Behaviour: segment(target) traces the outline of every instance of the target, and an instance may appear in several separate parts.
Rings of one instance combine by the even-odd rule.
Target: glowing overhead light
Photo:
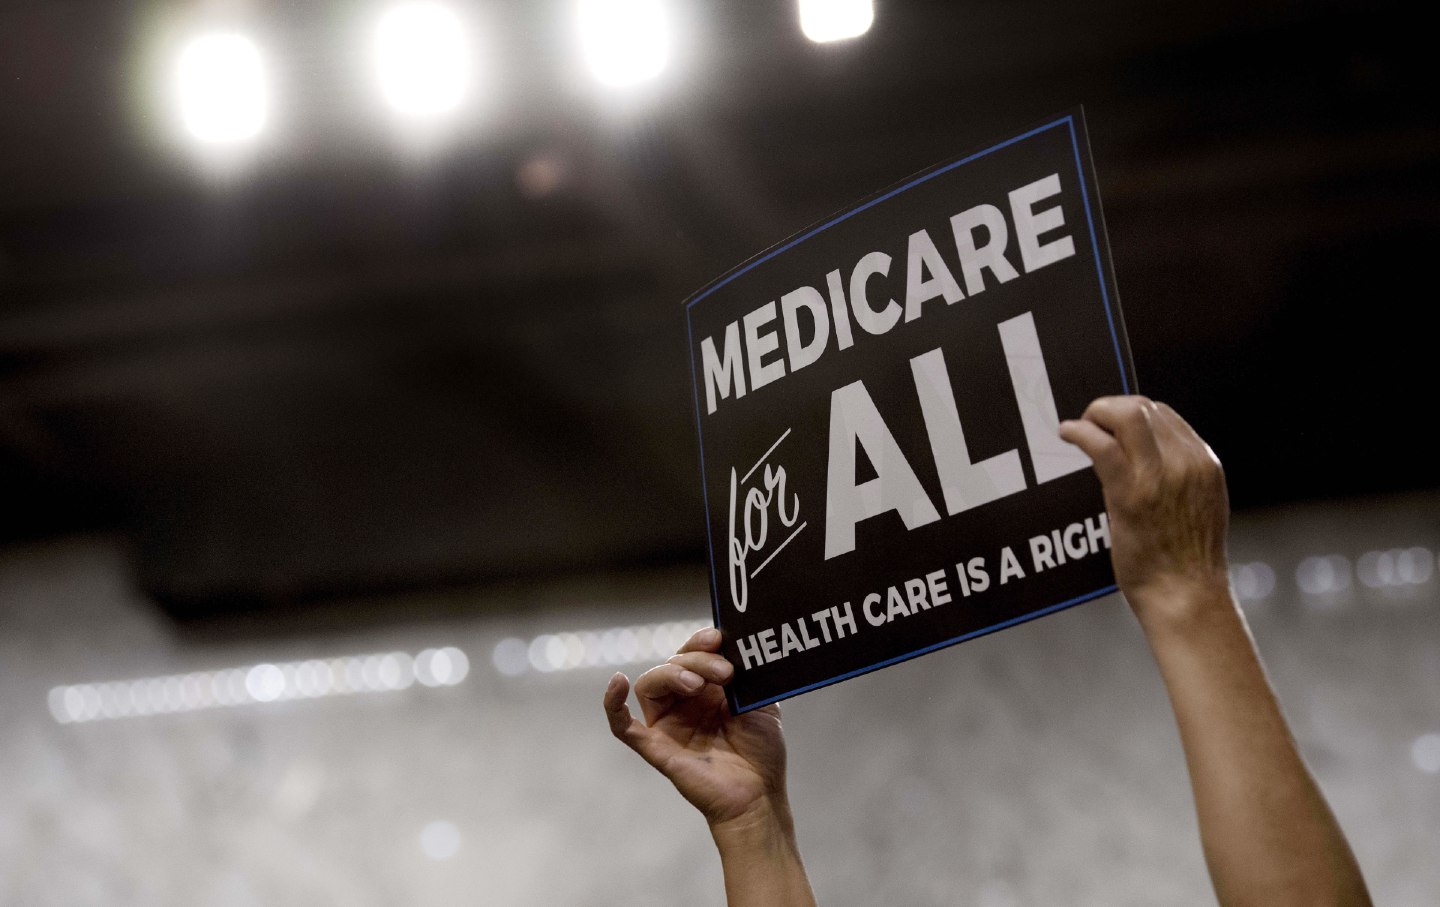
[[[393,110],[407,116],[427,118],[450,113],[460,106],[470,85],[472,66],[470,48],[463,24],[455,12],[447,6],[422,0],[394,6],[382,15],[375,30],[374,53],[382,96]]]
[[[848,39],[862,35],[870,29],[874,19],[873,0],[799,0],[799,13],[802,32],[812,41],[822,43]]]
[[[595,77],[604,84],[614,86],[632,85],[652,79],[662,71],[668,61],[670,50],[669,22],[661,0],[579,0],[579,25],[583,53]]]
[[[176,66],[176,88],[180,118],[186,129],[195,139],[208,144],[233,144],[252,139],[260,133],[267,120],[269,103],[267,78],[259,49],[247,36],[230,32],[211,32],[193,38],[181,49]]]

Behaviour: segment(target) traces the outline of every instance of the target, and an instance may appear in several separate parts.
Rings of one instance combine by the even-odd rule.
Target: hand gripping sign
[[[731,709],[738,713],[1076,604],[1115,590],[1102,495],[1084,454],[1058,438],[1058,420],[1078,416],[1093,397],[1134,392],[1133,370],[1123,329],[1081,110],[1076,110],[1019,135],[916,176],[778,245],[710,284],[686,303],[710,552],[713,607],[736,677],[728,687]]]

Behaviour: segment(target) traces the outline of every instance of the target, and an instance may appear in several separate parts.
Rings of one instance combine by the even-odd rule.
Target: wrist
[[[782,794],[758,802],[738,815],[719,820],[709,820],[710,830],[717,846],[723,853],[730,851],[760,850],[774,852],[782,848],[795,850],[795,834],[793,817],[787,799]]]
[[[1144,632],[1154,641],[1162,638],[1190,636],[1204,627],[1226,622],[1238,616],[1238,607],[1229,589],[1228,577],[1221,573],[1215,576],[1155,581],[1134,589],[1122,589]]]
[[[796,842],[793,820],[782,793],[738,816],[711,824],[711,830],[720,856],[728,904],[751,907],[814,907],[815,901]]]

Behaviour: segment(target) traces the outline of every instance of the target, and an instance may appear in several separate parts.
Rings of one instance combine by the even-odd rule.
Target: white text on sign
[[[892,259],[886,252],[871,251],[851,268],[847,287],[841,269],[832,270],[825,276],[829,299],[813,286],[803,286],[781,296],[778,309],[785,336],[785,356],[778,356],[781,344],[775,323],[778,305],[772,299],[727,325],[718,350],[714,337],[705,337],[700,344],[707,413],[715,413],[722,399],[742,397],[787,375],[811,364],[827,351],[833,327],[836,349],[843,350],[855,343],[851,320],[869,335],[885,334],[903,320],[908,323],[920,317],[924,304],[943,298],[948,305],[985,291],[988,271],[990,282],[1006,283],[1019,277],[1019,271],[1006,255],[1012,222],[1021,265],[1026,274],[1075,255],[1075,244],[1068,234],[1042,241],[1041,236],[1064,227],[1064,214],[1058,203],[1037,212],[1036,203],[1061,194],[1060,176],[1055,173],[1008,192],[1009,221],[999,207],[989,204],[976,205],[949,218],[955,252],[965,285],[964,291],[927,230],[917,230],[907,240],[904,305],[892,297],[877,308],[868,294],[872,278],[889,276]],[[809,339],[800,312],[807,314]]]
[[[940,515],[861,381],[855,381],[832,392],[827,484],[825,556],[827,560],[855,549],[855,525],[864,520],[894,510],[909,530],[937,521]],[[972,463],[941,349],[937,348],[912,359],[910,365],[947,512],[951,516],[1026,489],[1026,482],[1017,450],[1012,449],[977,463]],[[1077,448],[1059,439],[1056,407],[1032,315],[1027,312],[998,325],[1015,397],[1037,481],[1042,483],[1088,467],[1091,461]],[[855,483],[856,445],[862,446],[877,474],[872,480]]]
[[[728,538],[727,542],[731,599],[736,611],[745,612],[748,601],[748,581],[760,573],[808,524],[802,522],[751,571],[746,564],[751,553],[762,553],[770,537],[770,512],[772,503],[779,522],[785,530],[795,525],[799,517],[799,497],[793,494],[786,500],[786,470],[767,461],[791,432],[788,428],[737,482],[735,468],[730,471]],[[763,464],[763,487],[746,485]],[[745,488],[743,504],[738,500],[741,488]]]

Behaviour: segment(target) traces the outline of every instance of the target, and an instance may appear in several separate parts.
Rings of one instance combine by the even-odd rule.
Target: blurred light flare
[[[381,95],[392,110],[403,116],[419,119],[431,119],[451,114],[459,108],[470,90],[473,77],[472,49],[464,24],[454,9],[439,3],[420,0],[391,7],[381,15],[374,32],[373,53]]]
[[[194,36],[180,49],[175,68],[175,87],[179,116],[186,130],[195,140],[208,145],[235,145],[256,138],[267,123],[270,103],[268,78],[260,50],[253,40],[239,32],[213,31]]]
[[[853,38],[865,34],[871,28],[874,18],[873,0],[799,0],[799,14],[801,29],[806,37],[815,43],[825,43]]]
[[[516,677],[524,673],[529,668],[529,647],[523,640],[513,637],[501,640],[495,647],[492,658],[495,667],[504,677]]]
[[[1256,561],[1232,567],[1230,577],[1236,596],[1242,602],[1254,602],[1266,599],[1274,592],[1276,585],[1276,576],[1274,570],[1267,563]]]
[[[1412,744],[1411,751],[1412,761],[1420,771],[1430,774],[1440,774],[1440,733],[1430,733],[1419,736]]]
[[[464,681],[469,672],[469,658],[457,647],[426,649],[412,658],[408,653],[398,652],[279,663],[261,663],[244,667],[131,680],[56,686],[47,693],[47,704],[54,720],[62,724],[153,715],[350,694],[401,691],[419,682],[426,687],[455,686]]]
[[[695,631],[712,625],[707,621],[673,621],[647,625],[541,634],[528,641],[512,637],[501,640],[495,647],[492,659],[500,673],[509,677],[518,677],[530,670],[544,674],[600,667],[618,667],[631,664],[649,664],[669,658]]]
[[[446,820],[435,820],[426,824],[420,833],[419,842],[420,848],[426,857],[435,861],[445,861],[458,854],[462,841],[460,830],[454,823]]]
[[[669,17],[662,0],[579,0],[578,19],[582,53],[594,77],[603,84],[614,87],[633,85],[651,80],[663,71],[669,60],[672,42]]]
[[[1296,583],[1304,594],[1317,597],[1333,595],[1347,590],[1351,587],[1353,574],[1349,560],[1341,555],[1333,554],[1329,555],[1308,557],[1300,562],[1296,569]]]
[[[1416,547],[1366,551],[1357,561],[1356,574],[1361,583],[1371,589],[1393,589],[1423,585],[1430,581],[1435,572],[1435,555],[1429,548]]]

